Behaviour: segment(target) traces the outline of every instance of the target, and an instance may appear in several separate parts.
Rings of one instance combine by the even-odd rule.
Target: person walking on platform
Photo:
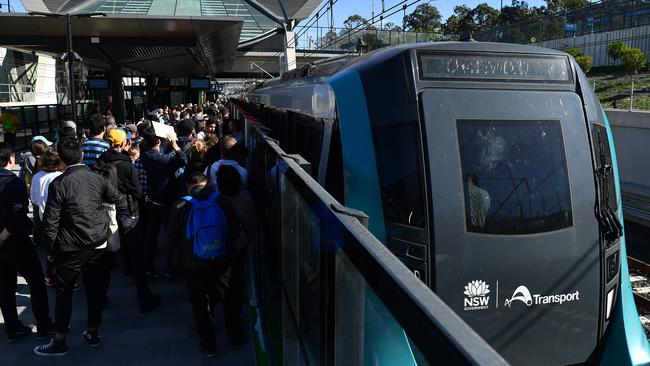
[[[103,305],[106,295],[102,282],[111,265],[104,253],[110,233],[110,218],[103,203],[111,203],[115,205],[118,218],[127,214],[126,200],[123,195],[102,176],[95,173],[82,163],[83,152],[77,139],[65,139],[58,144],[57,148],[60,158],[67,167],[63,174],[50,183],[48,198],[43,219],[43,246],[54,253],[57,277],[55,317],[56,333],[49,343],[34,348],[34,354],[45,357],[56,357],[65,356],[68,352],[66,340],[72,313],[72,293],[74,284],[78,276],[82,273],[88,308],[87,330],[83,332],[82,337],[89,346],[95,347],[100,344],[98,329],[101,323]]]
[[[112,129],[107,134],[107,138],[112,147],[100,156],[99,161],[115,166],[118,182],[118,190],[125,196],[127,203],[128,219],[119,224],[125,259],[124,266],[129,268],[130,272],[133,273],[141,312],[146,313],[160,307],[160,299],[152,294],[148,284],[145,270],[146,254],[143,236],[142,226],[139,220],[139,202],[143,197],[143,191],[137,176],[137,172],[129,156],[126,152],[127,146],[126,132],[119,129]]]
[[[35,249],[29,237],[33,225],[27,216],[28,210],[28,195],[24,181],[20,179],[11,171],[15,164],[15,154],[8,148],[0,145],[0,310],[4,319],[5,330],[10,343],[14,343],[31,333],[31,328],[24,325],[18,318],[16,299],[17,281],[17,274],[20,273],[25,279],[30,289],[32,308],[37,324],[37,334],[40,340],[54,334],[54,327],[49,316],[49,310],[48,299],[41,265]]]
[[[100,115],[92,115],[90,118],[90,138],[83,142],[83,163],[90,167],[94,165],[101,154],[108,150],[109,144],[103,139],[106,131],[106,119]]]
[[[163,244],[168,246],[171,265],[181,273],[184,279],[191,304],[196,328],[200,339],[199,348],[208,358],[216,356],[217,349],[215,332],[211,315],[214,302],[210,300],[221,278],[229,268],[236,250],[233,244],[240,235],[239,224],[231,207],[224,207],[220,205],[217,198],[220,194],[210,189],[204,176],[199,173],[194,173],[187,179],[190,195],[176,202],[172,207],[162,236],[167,241]],[[236,300],[223,307],[227,335],[231,346],[238,346],[249,340],[243,330],[241,317],[236,310]],[[210,230],[210,235],[199,235],[198,233]],[[242,286],[231,281],[230,286]]]
[[[221,166],[230,166],[236,169],[240,175],[243,189],[245,190],[247,186],[248,176],[247,170],[236,161],[239,157],[240,148],[235,138],[229,136],[223,138],[220,142],[220,147],[219,147],[221,156],[219,160],[207,168],[204,173],[209,179],[212,189],[219,192],[218,181],[217,183],[216,175]]]
[[[179,169],[185,166],[187,159],[185,154],[178,145],[176,139],[172,136],[167,136],[172,148],[172,152],[165,154],[161,152],[161,139],[150,130],[143,135],[147,150],[141,154],[140,159],[147,178],[147,186],[145,234],[145,240],[147,247],[147,261],[146,268],[152,277],[160,277],[155,271],[154,262],[158,245],[158,233],[162,220],[175,197],[174,192],[175,186],[173,182],[178,175]]]

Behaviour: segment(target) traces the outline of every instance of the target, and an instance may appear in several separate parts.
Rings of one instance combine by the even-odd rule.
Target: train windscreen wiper
[[[599,166],[596,170],[599,194],[599,203],[596,210],[596,215],[599,223],[600,229],[603,234],[608,241],[612,242],[621,237],[623,233],[623,227],[618,217],[611,206],[610,184],[614,184],[610,181],[610,176],[613,172],[613,168],[612,163],[608,164],[603,135],[602,134],[602,128],[596,128],[597,133],[599,156]]]

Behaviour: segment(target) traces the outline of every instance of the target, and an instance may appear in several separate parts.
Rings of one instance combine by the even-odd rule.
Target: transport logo
[[[510,299],[506,299],[504,305],[505,306],[511,307],[512,302],[516,300],[520,301],[527,305],[527,306],[531,306],[533,302],[532,299],[530,292],[526,286],[519,286],[514,292],[511,298]]]
[[[529,307],[533,305],[558,304],[562,304],[566,302],[580,301],[580,295],[579,291],[568,293],[556,294],[550,295],[532,294],[526,286],[520,285],[522,286],[517,287],[510,298],[505,300],[504,305],[510,308],[513,302],[520,301]]]
[[[489,301],[490,297],[488,295],[490,292],[489,285],[485,281],[479,280],[475,280],[468,283],[465,287],[464,295],[466,296],[464,299],[464,311],[475,310],[483,310],[488,309]]]

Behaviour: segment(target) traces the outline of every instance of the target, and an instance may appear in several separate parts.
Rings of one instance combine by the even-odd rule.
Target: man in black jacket
[[[16,300],[17,272],[21,273],[29,285],[31,297],[32,310],[37,321],[37,330],[39,339],[49,336],[54,333],[54,328],[49,317],[49,310],[47,294],[41,265],[35,249],[28,236],[32,228],[32,224],[27,216],[28,210],[28,197],[25,182],[18,178],[11,170],[15,164],[15,154],[9,149],[0,145],[0,309],[4,319],[5,329],[10,343],[14,343],[31,333],[31,329],[23,325],[18,318]]]
[[[129,156],[126,152],[128,149],[126,132],[120,129],[111,129],[106,136],[112,147],[102,154],[98,160],[115,166],[118,180],[118,189],[127,200],[128,217],[135,218],[139,216],[139,202],[143,197],[143,191],[137,176],[137,172]],[[127,231],[124,227],[120,227],[122,241],[125,258],[125,266],[129,266],[134,276],[138,298],[140,303],[140,311],[145,314],[160,306],[160,299],[151,292],[147,279],[145,270],[146,260],[146,250],[144,238],[143,226],[139,220],[136,226]]]
[[[118,217],[127,214],[126,201],[123,195],[102,176],[93,172],[86,166],[82,164],[82,148],[76,139],[65,139],[58,144],[57,148],[60,158],[67,166],[66,170],[50,184],[46,208],[43,218],[43,245],[54,254],[57,275],[55,316],[56,334],[49,343],[35,348],[35,354],[46,357],[65,356],[68,352],[66,341],[72,310],[72,292],[75,281],[81,272],[88,304],[88,317],[87,330],[82,334],[88,346],[95,347],[101,342],[97,332],[101,321],[103,302],[107,294],[102,289],[102,279],[105,271],[109,271],[111,263],[104,254],[110,232],[109,226],[110,222],[109,216],[104,206],[104,202],[115,204]]]

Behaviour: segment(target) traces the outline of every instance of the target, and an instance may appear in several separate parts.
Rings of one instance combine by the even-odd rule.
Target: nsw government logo
[[[475,280],[468,283],[465,287],[464,293],[466,296],[464,300],[464,311],[475,310],[483,310],[488,309],[489,299],[491,298],[487,295],[490,293],[489,286],[485,281]]]

